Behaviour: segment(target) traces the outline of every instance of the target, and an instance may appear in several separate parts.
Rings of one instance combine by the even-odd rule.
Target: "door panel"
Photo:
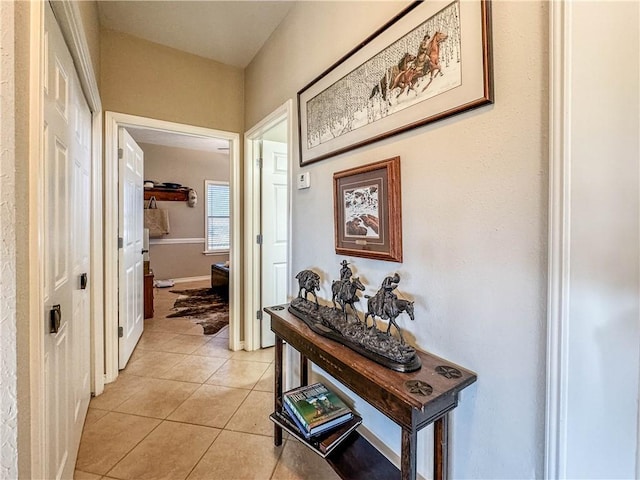
[[[119,149],[122,153],[119,164],[120,205],[119,222],[119,235],[122,240],[122,247],[119,253],[119,326],[122,331],[122,335],[119,339],[119,368],[124,369],[143,331],[144,326],[143,311],[143,154],[141,149],[130,135],[124,128],[119,128]]]
[[[46,479],[72,478],[81,434],[90,396],[90,320],[88,290],[80,290],[79,275],[84,272],[90,278],[89,263],[90,189],[91,161],[91,114],[83,94],[72,60],[48,2],[45,8],[45,72],[43,80],[44,104],[43,146],[44,182],[43,208],[44,224],[43,246],[44,252],[43,280],[45,315],[43,319],[46,429],[44,446]],[[51,312],[54,306],[59,306],[59,320],[53,333]]]
[[[70,225],[71,237],[70,241],[71,247],[70,253],[72,293],[72,310],[74,319],[82,319],[79,327],[73,330],[73,343],[75,350],[73,365],[74,405],[74,422],[83,424],[87,399],[84,393],[90,391],[90,313],[89,296],[90,268],[90,214],[89,201],[91,194],[91,114],[88,108],[81,108],[81,103],[73,110],[74,116],[73,120],[75,137],[71,169],[72,187],[70,193],[71,220]],[[72,97],[75,104],[84,101],[84,97],[80,97],[80,92],[75,92]]]
[[[261,261],[261,307],[270,306],[285,303],[287,299],[287,264],[288,232],[288,204],[287,173],[288,163],[286,143],[263,140],[262,149],[263,167],[261,171],[261,224],[263,239]],[[270,328],[270,319],[268,315],[264,315],[261,324],[261,348],[274,345],[275,338]]]

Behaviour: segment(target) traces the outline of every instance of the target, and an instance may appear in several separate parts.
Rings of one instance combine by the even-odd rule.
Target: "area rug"
[[[171,290],[170,292],[180,295],[176,300],[173,307],[176,311],[168,315],[167,318],[187,317],[203,327],[203,333],[206,335],[213,335],[229,323],[229,306],[227,297],[224,290],[208,288],[199,288],[201,289]]]

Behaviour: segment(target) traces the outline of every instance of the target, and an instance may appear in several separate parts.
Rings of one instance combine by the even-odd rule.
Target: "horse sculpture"
[[[400,77],[404,78],[404,73],[410,70],[413,62],[416,58],[415,56],[407,52],[402,56],[397,65],[394,65],[388,68],[386,72],[381,78],[378,84],[376,84],[373,88],[369,99],[372,99],[376,94],[380,93],[384,101],[388,101],[388,93],[400,85],[401,82]],[[402,83],[403,87],[404,89],[404,83]]]
[[[335,309],[336,306],[336,300],[343,310],[345,317],[345,321],[347,317],[346,305],[350,305],[357,318],[357,312],[353,304],[360,299],[357,296],[357,291],[363,291],[366,289],[359,279],[359,277],[355,277],[350,280],[338,281],[332,281],[332,301]]]
[[[309,292],[314,296],[316,305],[318,305],[318,300],[315,291],[320,289],[320,279],[319,275],[311,270],[303,270],[297,274],[295,278],[298,280],[299,286],[299,290],[298,297],[306,299]],[[304,289],[304,297],[301,295]]]
[[[372,297],[366,295],[367,300],[367,312],[365,313],[364,322],[366,327],[369,315],[372,320],[372,328],[376,326],[375,318],[376,316],[383,320],[388,320],[387,331],[385,333],[390,334],[391,325],[395,326],[401,341],[404,345],[404,339],[401,330],[397,324],[396,319],[401,313],[406,312],[409,316],[411,320],[415,320],[414,315],[414,302],[395,297],[386,302],[384,296],[384,292],[380,291]]]

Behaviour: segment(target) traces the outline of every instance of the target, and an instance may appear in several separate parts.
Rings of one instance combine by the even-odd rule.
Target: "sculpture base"
[[[368,328],[361,320],[353,317],[346,316],[342,310],[326,306],[318,305],[303,298],[298,297],[293,300],[289,307],[289,311],[308,325],[314,332],[338,342],[356,351],[362,355],[390,369],[400,372],[412,372],[421,368],[421,361],[414,348],[403,343],[398,339],[379,330],[375,327]]]

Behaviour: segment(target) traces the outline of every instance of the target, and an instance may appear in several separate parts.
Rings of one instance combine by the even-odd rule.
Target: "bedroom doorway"
[[[272,346],[275,340],[270,328],[270,317],[262,314],[262,307],[287,302],[291,279],[290,269],[291,195],[290,191],[291,165],[291,102],[290,100],[260,122],[245,134],[245,246],[246,257],[245,268],[245,343],[247,351]]]
[[[118,207],[123,200],[119,196],[117,183],[118,173],[118,129],[123,128],[138,131],[179,136],[188,140],[220,140],[228,147],[229,164],[230,212],[230,238],[229,259],[230,265],[240,265],[240,201],[239,134],[112,112],[105,112],[105,205],[110,206],[105,211],[105,378],[108,383],[115,380],[118,375],[118,261]],[[240,311],[242,304],[240,299],[241,271],[231,269],[229,277],[229,349],[238,350],[243,348],[240,336]],[[204,202],[203,194],[199,201]]]

